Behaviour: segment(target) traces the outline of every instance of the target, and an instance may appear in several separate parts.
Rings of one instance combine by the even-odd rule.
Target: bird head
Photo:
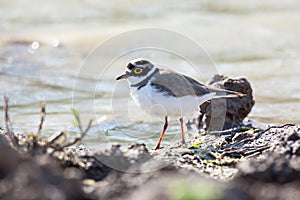
[[[143,58],[138,58],[131,61],[127,64],[127,68],[124,74],[121,75],[116,78],[116,80],[119,80],[126,79],[132,84],[138,83],[148,77],[155,68],[155,66],[149,61]]]

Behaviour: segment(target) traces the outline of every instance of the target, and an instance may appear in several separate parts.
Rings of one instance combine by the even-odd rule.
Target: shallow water
[[[225,1],[188,1],[169,4],[169,1],[96,1],[92,0],[80,1],[53,1],[41,2],[36,0],[24,1],[0,1],[0,34],[1,38],[0,65],[0,92],[10,97],[10,113],[15,130],[26,132],[36,131],[39,123],[39,103],[44,100],[47,104],[47,115],[43,135],[67,129],[72,136],[76,131],[71,122],[72,118],[70,110],[73,105],[79,111],[84,125],[91,119],[95,119],[96,123],[85,140],[90,146],[97,147],[104,146],[109,142],[129,143],[136,141],[154,145],[161,129],[163,119],[152,119],[137,108],[128,95],[128,87],[126,82],[117,83],[114,78],[122,72],[128,59],[137,56],[147,56],[156,62],[204,81],[208,79],[204,70],[199,74],[185,61],[169,53],[155,50],[140,51],[123,57],[112,63],[107,69],[101,64],[122,51],[122,47],[137,41],[111,42],[104,52],[88,54],[99,44],[121,33],[135,29],[149,27],[166,28],[184,34],[204,47],[214,62],[214,71],[231,77],[244,76],[252,83],[256,103],[249,117],[256,125],[263,126],[267,124],[300,123],[299,113],[300,97],[299,79],[300,73],[300,2],[293,0],[278,3],[274,0],[262,1],[245,1],[241,3],[235,0]],[[165,143],[176,140],[179,129],[177,120],[172,120]],[[196,62],[205,64],[200,56]],[[40,9],[35,9],[30,5],[37,5]],[[3,125],[3,117],[0,121]],[[88,59],[84,60],[89,55]]]

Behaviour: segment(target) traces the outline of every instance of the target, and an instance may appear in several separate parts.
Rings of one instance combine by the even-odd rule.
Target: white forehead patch
[[[143,58],[137,58],[129,62],[131,64],[135,66],[143,67],[144,66],[151,65],[153,64],[149,61]]]
[[[144,58],[137,58],[130,61],[131,64],[134,64],[140,61],[145,60],[147,59]]]

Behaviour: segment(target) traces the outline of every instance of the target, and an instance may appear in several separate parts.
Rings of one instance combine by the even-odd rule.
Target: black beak
[[[119,76],[115,79],[117,80],[126,79],[128,78],[127,74],[123,74]]]

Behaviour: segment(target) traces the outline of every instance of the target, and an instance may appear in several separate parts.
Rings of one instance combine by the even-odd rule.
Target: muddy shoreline
[[[64,147],[64,143],[57,141],[48,146],[43,139],[28,135],[18,134],[18,148],[12,148],[5,136],[7,132],[1,128],[0,143],[0,161],[0,199],[137,199],[151,199],[155,198],[166,199],[295,199],[299,196],[300,160],[300,125],[287,124],[282,126],[272,127],[265,130],[250,128],[228,135],[222,135],[213,139],[208,135],[197,136],[185,146],[172,147],[156,151],[149,150],[144,144],[134,144],[123,150],[118,143],[101,152],[97,152],[81,147]]]

